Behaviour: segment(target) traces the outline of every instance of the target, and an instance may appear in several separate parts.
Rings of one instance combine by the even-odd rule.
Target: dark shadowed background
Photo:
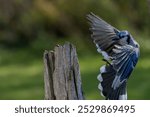
[[[95,13],[108,22],[120,30],[128,30],[139,43],[141,51],[140,56],[139,62],[131,76],[128,83],[128,99],[150,99],[150,52],[150,4],[149,0],[79,0],[81,1],[73,0],[0,0],[0,99],[44,99],[43,67],[43,62],[42,57],[45,49],[52,50],[56,44],[64,44],[64,42],[68,41],[74,44],[76,47],[79,58],[80,65],[84,92],[86,99],[103,99],[100,95],[97,87],[98,85],[97,75],[98,75],[100,66],[105,63],[100,60],[102,59],[101,55],[96,52],[96,48],[91,39],[90,38],[90,31],[88,30],[89,26],[86,19],[86,15],[91,12]]]

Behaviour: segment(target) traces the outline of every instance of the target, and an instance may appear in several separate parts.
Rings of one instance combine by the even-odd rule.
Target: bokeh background
[[[74,0],[0,0],[0,99],[44,99],[43,65],[43,53],[45,49],[49,50],[53,49],[56,44],[63,44],[67,41],[71,42],[76,46],[79,59],[83,85],[83,89],[84,93],[86,99],[103,99],[100,95],[100,93],[97,87],[98,85],[97,75],[98,75],[100,66],[104,64],[101,55],[97,53],[95,46],[90,38],[90,31],[88,30],[89,26],[86,19],[86,15],[91,12],[95,13],[108,22],[120,30],[128,30],[134,37],[138,41],[140,45],[141,52],[139,62],[131,76],[128,83],[128,99],[150,99],[150,37],[150,4],[149,0],[78,0],[80,1]]]

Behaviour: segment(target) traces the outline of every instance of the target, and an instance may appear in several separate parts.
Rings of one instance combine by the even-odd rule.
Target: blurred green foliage
[[[9,45],[19,46],[28,45],[34,41],[38,39],[49,39],[54,37],[58,40],[59,38],[70,37],[81,37],[85,39],[84,37],[88,37],[88,26],[86,16],[88,13],[93,12],[120,29],[124,29],[128,28],[135,29],[136,32],[143,32],[149,35],[150,29],[150,25],[149,21],[150,21],[149,13],[148,4],[147,0],[125,0],[127,1],[121,0],[107,0],[103,1],[91,0],[82,0],[77,2],[76,0],[0,0],[0,42],[4,44]]]
[[[150,64],[149,60],[150,54],[150,7],[148,0],[82,0],[78,1],[74,0],[0,0],[0,71],[0,93],[1,91],[0,99],[44,99],[43,72],[42,56],[45,49],[49,50],[53,49],[56,44],[62,44],[66,41],[73,43],[76,47],[78,52],[84,91],[86,99],[102,99],[97,88],[98,82],[96,78],[99,71],[99,67],[104,64],[101,60],[101,56],[96,52],[96,49],[90,38],[89,26],[86,19],[86,15],[91,12],[95,13],[108,22],[117,28],[121,30],[129,30],[139,43],[141,47],[141,56],[137,67],[131,77],[128,84],[129,94],[129,99],[150,99],[149,90],[150,80],[148,79],[149,75],[150,68]]]

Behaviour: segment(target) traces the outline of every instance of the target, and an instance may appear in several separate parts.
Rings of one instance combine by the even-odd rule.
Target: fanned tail
[[[112,65],[103,65],[100,69],[100,74],[97,76],[99,77],[97,77],[100,82],[98,86],[98,87],[100,90],[101,91],[101,95],[105,97],[106,99],[113,100],[125,100],[127,99],[126,86],[126,82],[122,83],[118,88],[114,89],[112,88],[112,84],[116,76],[116,72],[113,67]]]

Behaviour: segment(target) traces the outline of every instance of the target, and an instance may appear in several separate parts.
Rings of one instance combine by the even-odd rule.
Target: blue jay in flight
[[[87,19],[89,20],[91,28],[90,27],[91,33],[92,31],[91,37],[96,45],[97,49],[98,52],[101,53],[104,58],[103,60],[107,63],[100,68],[100,73],[97,78],[100,82],[98,86],[98,87],[101,91],[101,95],[105,97],[108,100],[127,100],[127,81],[137,62],[139,57],[139,44],[136,42],[128,31],[120,31],[103,20],[94,14],[92,13],[87,15]]]

